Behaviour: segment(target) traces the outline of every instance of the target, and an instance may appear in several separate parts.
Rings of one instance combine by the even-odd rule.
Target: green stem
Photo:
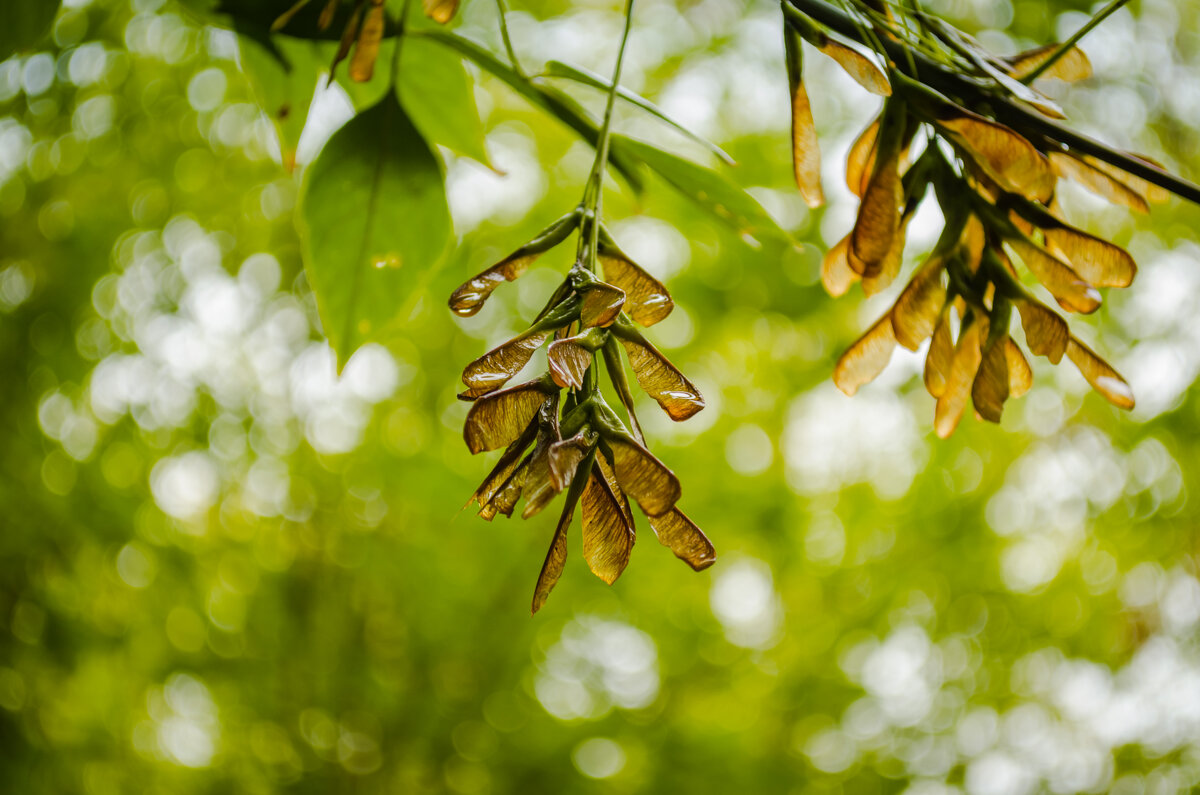
[[[506,8],[503,0],[496,0],[498,10],[500,31],[504,46],[510,60],[510,64],[515,72],[522,77],[525,77],[511,40],[509,31],[506,20]]]
[[[610,149],[612,118],[627,44],[632,25],[633,0],[626,0],[624,28],[609,89],[603,118],[598,134],[595,159],[586,184],[582,202],[583,216],[577,253],[577,263],[593,273],[597,272],[597,254],[602,202],[603,182]],[[594,364],[585,372],[584,391],[589,393],[596,388],[596,365]]]
[[[1130,0],[1111,0],[1105,7],[1098,12],[1074,34],[1059,46],[1050,56],[1031,72],[1020,79],[1021,82],[1028,85],[1050,68],[1068,52],[1088,33],[1114,12],[1126,4]]]
[[[391,84],[389,91],[396,87],[398,79],[401,51],[406,32],[406,24],[410,8],[411,0],[405,0],[401,10],[399,19],[396,26],[395,42],[391,68]]]

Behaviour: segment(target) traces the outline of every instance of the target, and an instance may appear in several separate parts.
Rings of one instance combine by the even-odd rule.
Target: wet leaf
[[[862,132],[851,147],[847,158],[846,177],[847,186],[854,195],[861,198],[865,192],[873,167],[876,147],[881,123],[878,117]]]
[[[588,481],[595,455],[594,450],[580,465],[567,493],[563,508],[548,551],[537,581],[530,611],[535,615],[545,603],[548,596],[560,577],[564,567],[568,551],[567,546],[567,532],[574,516],[574,512]]]
[[[469,449],[473,454],[506,446],[519,436],[554,389],[542,377],[506,389],[490,393],[481,397],[473,403],[465,421],[464,438]]]
[[[839,297],[845,294],[861,277],[850,266],[848,258],[849,234],[827,251],[823,260],[821,274],[823,286],[832,297]]]
[[[1036,300],[1026,297],[1017,297],[1012,300],[1020,315],[1028,347],[1033,354],[1047,357],[1054,364],[1058,364],[1068,347],[1070,336],[1067,324],[1060,316]]]
[[[584,429],[574,436],[554,443],[550,447],[548,460],[551,483],[555,490],[561,492],[566,488],[572,480],[577,469],[595,445],[596,433]]]
[[[677,508],[673,509],[657,517],[649,517],[649,522],[660,543],[671,549],[675,556],[687,563],[694,571],[701,571],[711,566],[716,560],[716,552],[711,542],[695,523]]]
[[[1092,67],[1086,55],[1077,47],[1073,47],[1040,75],[1039,79],[1053,78],[1069,82],[1085,79],[1092,75]],[[1019,79],[1032,72],[1050,57],[1059,48],[1059,44],[1051,43],[1018,54],[1007,59],[1013,76]]]
[[[935,431],[940,438],[945,439],[953,433],[959,422],[971,395],[973,383],[981,362],[981,339],[986,333],[986,321],[977,316],[967,315],[961,331],[943,393],[938,397],[935,412]]]
[[[1135,402],[1131,388],[1121,375],[1093,351],[1074,337],[1070,337],[1066,352],[1068,357],[1075,365],[1090,385],[1111,403],[1121,409],[1130,410],[1134,408]]]
[[[613,327],[625,350],[639,386],[656,401],[673,421],[684,421],[697,413],[705,407],[703,398],[696,387],[653,345],[640,334],[633,325],[626,322]]]
[[[943,284],[942,275],[945,268],[945,257],[935,253],[920,266],[893,306],[890,315],[896,341],[905,348],[914,351],[933,334],[946,300],[946,288]]]
[[[929,394],[935,398],[940,398],[944,393],[954,359],[954,344],[951,334],[949,311],[949,303],[945,303],[940,312],[931,339],[930,347],[926,357],[923,374],[923,380]]]
[[[475,315],[498,286],[506,281],[514,281],[526,272],[530,264],[539,256],[564,240],[578,225],[578,214],[574,211],[559,219],[542,231],[531,241],[518,249],[504,259],[473,277],[454,291],[449,300],[450,309],[459,316],[466,317]]]
[[[668,317],[675,304],[665,286],[634,262],[618,248],[606,231],[602,229],[598,255],[607,281],[625,292],[625,312],[635,321],[646,328]]]
[[[868,383],[880,374],[889,362],[896,345],[890,312],[882,317],[840,357],[835,367],[833,377],[835,385],[848,396],[853,396],[862,385]]]
[[[1100,305],[1101,299],[1099,292],[1076,274],[1069,265],[1023,237],[1008,238],[1009,244],[1025,265],[1051,294],[1061,306],[1069,311],[1085,314],[1095,311]]]
[[[536,422],[531,422],[519,438],[509,445],[487,476],[468,501],[467,505],[476,502],[482,507],[490,503],[495,496],[516,470],[526,449],[534,442],[538,429]]]
[[[446,247],[453,236],[440,163],[390,92],[376,105],[353,118],[332,136],[308,170],[300,202],[299,221],[305,272],[314,293],[322,326],[337,355],[339,369],[362,343],[386,337],[396,323],[406,319],[432,277]]]
[[[1011,397],[1018,398],[1027,393],[1032,386],[1033,380],[1033,372],[1027,360],[1017,344],[1011,337],[1006,337],[1005,352],[1008,371],[1009,391]]]
[[[440,24],[447,24],[455,16],[459,6],[459,0],[422,0],[422,5],[425,16]]]
[[[1048,157],[1056,174],[1079,184],[1096,194],[1113,202],[1142,213],[1149,213],[1149,204],[1143,196],[1119,179],[1083,160],[1062,152],[1050,152]]]
[[[349,68],[349,74],[352,80],[362,83],[370,81],[374,73],[374,68],[383,38],[385,25],[385,13],[383,0],[370,0],[363,20]]]
[[[678,477],[644,447],[628,436],[606,434],[605,439],[611,449],[615,474],[622,491],[638,503],[647,516],[658,516],[671,509],[680,497],[681,489]]]
[[[785,46],[791,101],[791,125],[793,172],[798,189],[810,208],[820,207],[824,202],[821,180],[820,154],[818,137],[807,92],[804,85],[802,71],[803,52],[800,37],[790,25],[784,25]]]
[[[498,346],[469,364],[463,371],[462,380],[470,390],[476,396],[501,387],[527,364],[532,356],[545,342],[550,336],[551,331],[541,331],[522,334]]]
[[[621,312],[627,298],[623,290],[610,284],[596,280],[577,288],[584,297],[580,312],[580,322],[585,327],[607,327],[615,321]]]
[[[635,542],[635,533],[608,482],[593,468],[582,496],[583,551],[584,557],[593,573],[609,585],[615,582],[627,565]]]
[[[592,365],[593,354],[604,343],[607,333],[599,329],[591,329],[580,335],[553,341],[548,350],[549,370],[556,384],[564,388],[582,389],[585,372]]]

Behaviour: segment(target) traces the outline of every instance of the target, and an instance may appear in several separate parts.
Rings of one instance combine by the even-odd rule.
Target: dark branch
[[[998,94],[987,91],[983,83],[948,68],[902,42],[887,36],[880,36],[881,43],[889,60],[894,63],[896,68],[940,93],[957,98],[968,105],[990,107],[996,120],[1033,139],[1043,138],[1081,153],[1090,155],[1200,205],[1200,186],[1165,171],[1066,127]],[[861,25],[847,14],[824,0],[787,0],[792,6],[845,38],[873,49],[872,42],[865,42]],[[916,66],[916,74],[911,73],[910,62]]]

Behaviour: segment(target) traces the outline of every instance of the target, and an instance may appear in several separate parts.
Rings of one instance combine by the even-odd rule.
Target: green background
[[[680,426],[643,405],[649,444],[683,481],[683,506],[717,545],[717,565],[696,575],[655,542],[644,522],[629,570],[610,588],[588,573],[574,535],[567,570],[544,609],[532,620],[527,609],[555,516],[485,523],[459,510],[491,462],[468,454],[459,434],[467,406],[454,398],[461,367],[532,318],[569,262],[566,244],[464,321],[444,308],[456,284],[515,248],[579,200],[592,150],[503,85],[470,69],[495,172],[443,150],[456,237],[402,330],[386,345],[361,349],[337,379],[302,270],[294,218],[300,175],[281,168],[275,134],[239,68],[237,39],[160,0],[71,0],[36,47],[0,63],[0,789],[23,793],[514,792],[1178,792],[1200,785],[1200,582],[1197,571],[1200,405],[1189,389],[1200,371],[1200,212],[1178,200],[1136,217],[1073,189],[1063,198],[1071,219],[1130,248],[1141,268],[1138,281],[1072,328],[1127,376],[1140,402],[1131,415],[1110,408],[1072,369],[1035,361],[1036,388],[1008,406],[1000,428],[966,419],[950,441],[937,442],[916,356],[900,353],[878,382],[846,399],[828,381],[836,357],[895,296],[828,298],[818,282],[821,254],[848,230],[855,209],[840,181],[845,150],[879,103],[810,51],[808,83],[824,151],[828,208],[809,212],[790,183],[787,92],[777,7],[764,1],[639,2],[624,82],[730,152],[739,164],[723,173],[749,189],[802,246],[767,240],[756,248],[654,178],[640,198],[616,183],[605,204],[617,242],[673,290],[676,313],[647,334],[704,391],[709,408]],[[1058,95],[1078,128],[1155,157],[1194,180],[1200,141],[1200,10],[1190,3],[1142,0],[1117,13],[1083,42],[1097,76]],[[615,3],[519,2],[510,17],[516,47],[529,71],[554,58],[607,74],[622,21]],[[1083,4],[944,0],[928,6],[1004,53],[1067,35],[1085,20]],[[615,128],[703,161],[705,152],[651,118],[625,106]],[[298,153],[302,165],[351,109],[338,89],[323,99]],[[455,25],[500,53],[493,5],[472,0]],[[938,218],[913,221],[907,268],[934,242]],[[600,93],[561,83],[595,113]]]

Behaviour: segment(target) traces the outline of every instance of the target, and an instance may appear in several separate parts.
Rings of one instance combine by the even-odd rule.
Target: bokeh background
[[[1138,218],[1075,189],[1063,196],[1071,218],[1131,249],[1142,268],[1136,284],[1072,327],[1128,377],[1140,402],[1131,415],[1112,410],[1072,369],[1036,361],[1037,387],[1007,408],[1001,428],[966,420],[951,441],[937,442],[916,356],[901,351],[880,381],[847,399],[828,380],[835,357],[893,297],[829,299],[818,283],[819,258],[851,225],[855,206],[841,182],[845,150],[879,104],[818,55],[809,55],[809,90],[822,136],[829,207],[810,213],[791,187],[779,9],[770,2],[638,0],[625,82],[731,152],[740,164],[729,172],[805,245],[753,247],[659,183],[639,198],[615,188],[606,201],[617,241],[672,288],[678,308],[651,336],[704,391],[709,408],[682,426],[643,410],[652,447],[682,477],[683,504],[718,546],[718,564],[696,575],[643,530],[630,567],[612,588],[589,575],[574,537],[567,571],[544,610],[531,620],[527,607],[555,517],[485,523],[459,508],[491,464],[468,454],[459,434],[467,406],[454,399],[459,367],[523,326],[554,286],[569,253],[557,252],[466,321],[444,309],[449,290],[575,204],[591,161],[590,149],[493,80],[480,75],[476,88],[498,174],[443,152],[458,240],[402,336],[358,351],[339,379],[319,331],[292,224],[299,174],[353,106],[338,86],[318,93],[294,175],[282,169],[275,135],[239,69],[237,39],[163,0],[69,0],[40,49],[0,62],[0,790],[24,793],[810,792],[1181,793],[1200,785],[1200,582],[1197,570],[1200,403],[1190,388],[1200,373],[1200,212],[1177,199]],[[1134,0],[1083,41],[1097,76],[1059,95],[1079,128],[1159,158],[1184,176],[1200,177],[1200,6],[1181,0]],[[528,67],[555,58],[607,73],[622,20],[616,2],[520,1],[510,14],[514,41]],[[926,4],[1003,54],[1069,35],[1093,10],[1077,1],[940,0]],[[623,109],[617,129],[703,158],[658,122]],[[494,4],[470,0],[459,29],[499,50]],[[940,220],[923,212],[910,228],[909,263],[932,245]],[[595,110],[599,93],[568,87]]]

